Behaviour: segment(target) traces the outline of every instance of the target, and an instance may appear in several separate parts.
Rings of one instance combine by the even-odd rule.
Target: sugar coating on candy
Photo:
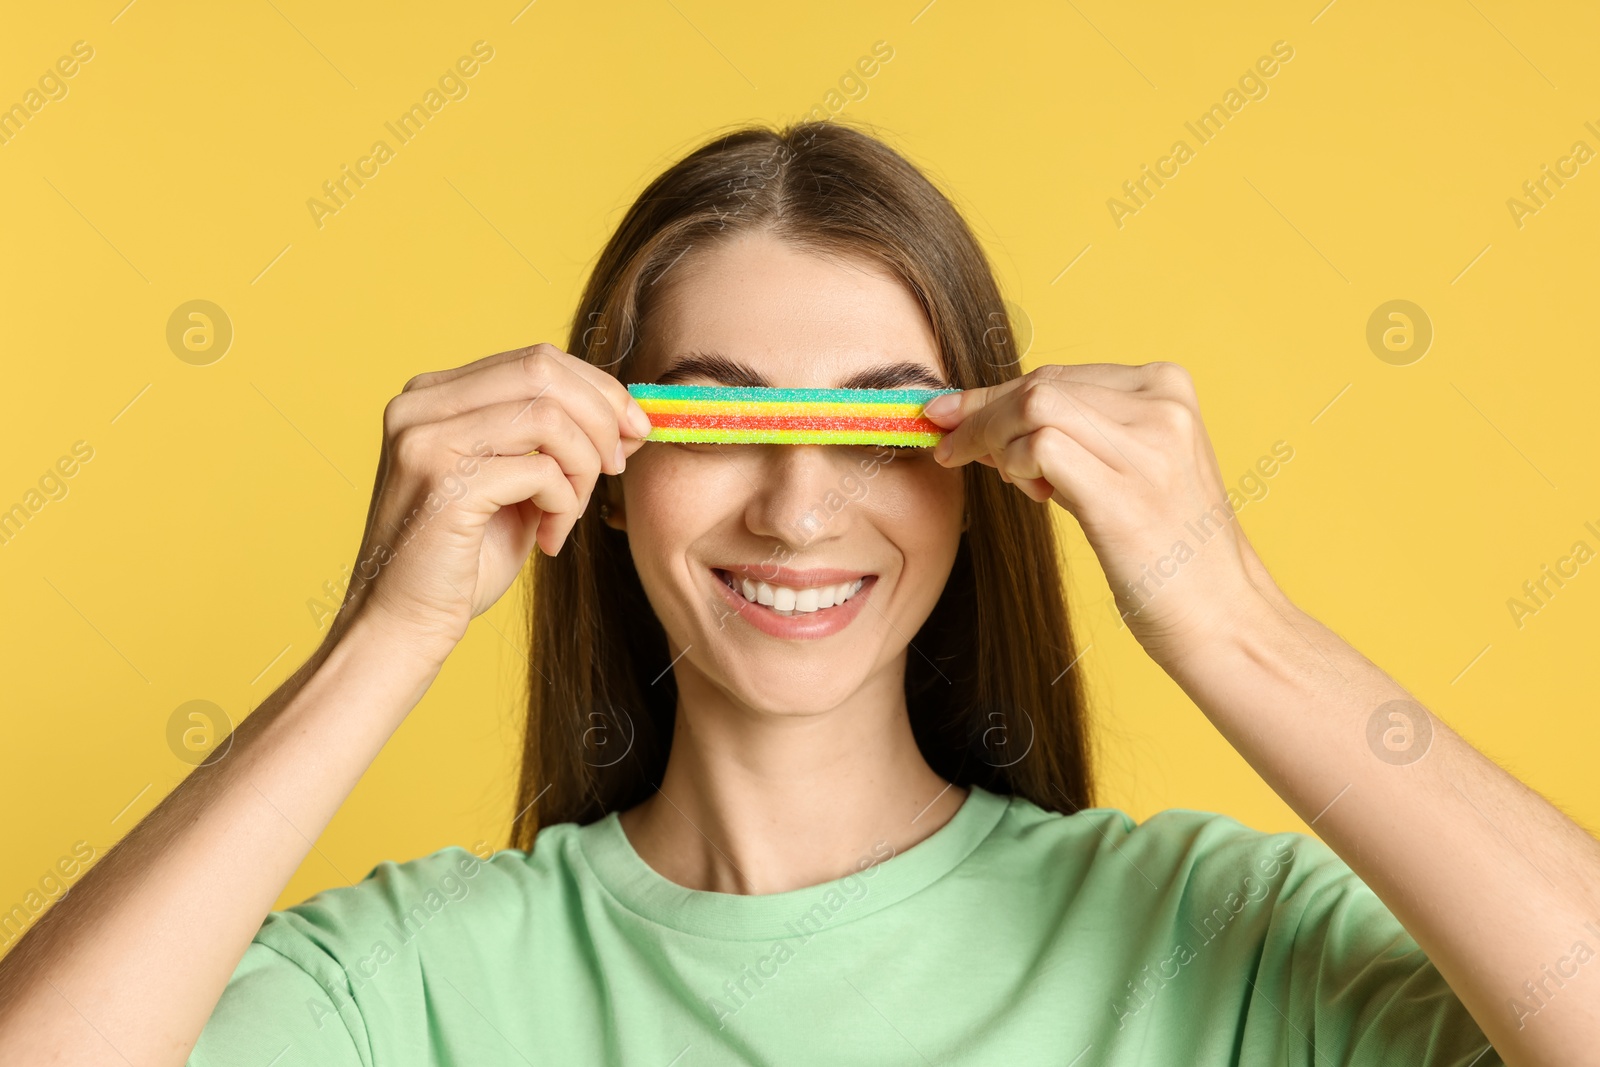
[[[630,393],[642,403],[645,399],[731,401],[760,404],[776,402],[823,403],[853,402],[879,404],[887,403],[924,405],[935,396],[958,391],[954,389],[858,389],[745,387],[636,383],[627,387]]]
[[[646,440],[712,443],[861,444],[931,447],[942,438],[943,429],[920,414],[931,399],[955,389],[799,389],[633,383],[627,387],[649,417],[653,427]]]

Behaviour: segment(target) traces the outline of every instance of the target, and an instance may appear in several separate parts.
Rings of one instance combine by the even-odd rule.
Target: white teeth
[[[842,604],[858,592],[864,583],[864,579],[830,585],[797,589],[741,578],[737,589],[746,600],[770,607],[777,613],[786,615],[808,613]]]

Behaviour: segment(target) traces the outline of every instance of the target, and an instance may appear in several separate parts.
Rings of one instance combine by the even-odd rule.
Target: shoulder
[[[1259,831],[1221,813],[1180,808],[1162,810],[1140,821],[1118,808],[1088,808],[1068,815],[1047,810],[1014,795],[987,845],[992,851],[981,877],[993,892],[1015,891],[1064,902],[1059,921],[1096,930],[1138,930],[1149,951],[1178,944],[1197,954],[1203,945],[1211,967],[1259,966],[1263,957],[1315,959],[1322,955],[1406,953],[1414,948],[1404,930],[1377,896],[1338,855],[1316,837],[1299,831]]]
[[[1085,881],[1129,883],[1163,888],[1180,885],[1203,891],[1207,899],[1237,892],[1251,900],[1267,895],[1309,894],[1334,885],[1360,884],[1346,864],[1321,841],[1305,832],[1256,830],[1223,813],[1183,808],[1165,809],[1139,821],[1121,809],[1106,807],[1087,808],[1069,815],[1044,809],[1024,797],[1013,795],[992,839],[993,846],[1026,862],[1066,865]]]
[[[573,859],[579,827],[571,822],[547,826],[539,831],[532,849],[469,850],[455,844],[407,861],[382,860],[357,883],[322,890],[304,901],[268,915],[254,939],[311,969],[320,958],[342,963],[370,950],[375,943],[434,941],[470,930],[500,930],[537,921],[539,909],[530,908],[530,902],[548,902],[557,909],[572,886]]]

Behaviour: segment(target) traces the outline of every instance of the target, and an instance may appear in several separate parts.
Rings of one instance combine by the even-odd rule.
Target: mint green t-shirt
[[[1369,888],[1319,840],[1299,833],[1261,833],[1219,814],[1174,808],[1137,824],[1122,811],[1096,807],[1067,816],[974,786],[956,814],[932,835],[895,855],[884,843],[865,851],[856,873],[807,889],[753,896],[690,890],[661,877],[635,853],[614,813],[583,827],[571,822],[543,827],[531,851],[501,850],[484,861],[456,846],[404,863],[383,862],[357,885],[329,890],[268,917],[235,971],[191,1056],[190,1065],[405,1067],[428,1064],[825,1065],[1189,1065],[1258,1064],[1494,1067],[1503,1063],[1437,970]]]

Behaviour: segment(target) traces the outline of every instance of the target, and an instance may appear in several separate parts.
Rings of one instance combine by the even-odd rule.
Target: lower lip
[[[792,639],[815,639],[829,636],[842,630],[854,620],[876,584],[876,576],[867,576],[859,590],[841,605],[808,613],[798,613],[787,616],[779,615],[762,605],[746,600],[743,595],[728,586],[717,572],[709,570],[711,580],[737,614],[758,630],[773,637]]]

